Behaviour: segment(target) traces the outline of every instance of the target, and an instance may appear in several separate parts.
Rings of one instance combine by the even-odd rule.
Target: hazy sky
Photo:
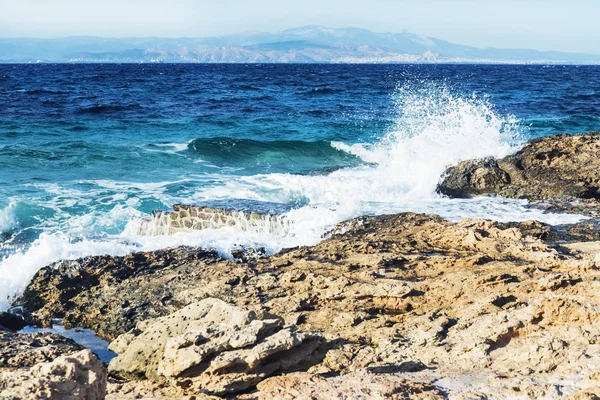
[[[436,37],[457,43],[481,47],[511,47],[593,53],[600,54],[600,0],[293,0],[33,0],[0,0],[0,37],[56,37],[73,35],[190,37],[215,36],[246,31],[275,31],[304,25],[317,24],[332,27],[358,27],[379,31],[400,32],[404,31]]]

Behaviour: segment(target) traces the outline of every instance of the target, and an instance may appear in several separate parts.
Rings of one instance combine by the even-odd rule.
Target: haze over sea
[[[470,216],[504,221],[534,219],[553,223],[572,222],[579,217],[544,213],[527,207],[526,201],[485,198],[452,201],[435,193],[435,188],[446,167],[465,159],[511,154],[530,138],[565,132],[600,131],[600,66],[430,65],[259,65],[214,64],[42,65],[0,65],[0,309],[5,309],[38,269],[54,261],[101,254],[123,255],[131,251],[186,245],[214,248],[226,256],[236,247],[264,246],[270,253],[289,246],[314,244],[336,223],[358,215],[412,211],[436,213],[453,220]],[[138,236],[139,221],[155,210],[169,209],[174,203],[199,204],[286,214],[293,226],[287,232],[243,232],[228,228],[168,236]]]

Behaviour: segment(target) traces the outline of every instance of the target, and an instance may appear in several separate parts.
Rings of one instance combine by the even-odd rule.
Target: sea
[[[7,309],[39,269],[56,261],[105,254],[115,255],[186,245],[210,248],[229,258],[233,249],[260,246],[272,253],[288,247],[317,244],[334,225],[351,217],[411,211],[433,213],[454,221],[467,217],[511,221],[534,219],[555,224],[579,221],[581,216],[546,213],[528,206],[527,201],[486,197],[471,199],[448,199],[436,193],[436,187],[446,168],[462,160],[491,156],[502,157],[515,152],[529,139],[560,133],[600,132],[600,66],[520,65],[424,65],[96,64],[0,64],[0,310]],[[282,214],[291,225],[284,231],[258,229],[243,231],[228,227],[157,237],[140,231],[140,223],[155,210],[168,210],[176,203],[204,205]]]

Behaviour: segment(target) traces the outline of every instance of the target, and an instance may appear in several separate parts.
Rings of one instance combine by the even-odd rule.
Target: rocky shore
[[[117,257],[100,256],[59,263],[40,269],[10,314],[0,314],[0,399],[37,398],[61,399],[206,398],[274,399],[468,399],[543,398],[600,399],[600,229],[595,218],[568,226],[552,226],[533,221],[503,224],[491,221],[466,219],[454,224],[435,215],[407,213],[359,218],[339,224],[317,246],[288,249],[269,257],[262,257],[260,249],[241,251],[227,261],[211,250],[185,247]],[[600,215],[600,134],[554,136],[533,141],[516,154],[507,158],[466,161],[449,169],[438,189],[448,196],[495,195],[532,200],[532,206],[596,216]],[[108,341],[116,356],[105,366],[92,353],[68,339],[49,333],[15,333],[24,323],[48,326],[57,318],[68,328],[89,328]],[[200,229],[217,224],[240,223],[239,213],[178,205],[172,213],[156,213],[160,229]],[[252,214],[252,225],[280,222],[275,216]]]
[[[499,160],[492,158],[464,161],[453,167],[449,168],[443,180],[438,187],[438,191],[451,197],[472,197],[482,195],[497,195],[508,198],[521,198],[531,200],[533,204],[549,210],[587,215],[598,218],[600,214],[600,177],[598,173],[600,166],[600,133],[589,133],[578,135],[557,135],[533,140],[517,153]]]

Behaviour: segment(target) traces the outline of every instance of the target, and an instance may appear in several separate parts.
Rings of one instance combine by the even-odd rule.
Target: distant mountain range
[[[109,38],[82,36],[51,39],[16,38],[0,38],[0,62],[42,62],[149,63],[153,62],[178,63],[474,63],[559,63],[600,64],[600,55],[518,49],[478,48],[455,44],[439,39],[407,33],[379,33],[356,28],[333,29],[320,26],[307,26],[274,33],[248,33],[217,37],[197,38]]]

